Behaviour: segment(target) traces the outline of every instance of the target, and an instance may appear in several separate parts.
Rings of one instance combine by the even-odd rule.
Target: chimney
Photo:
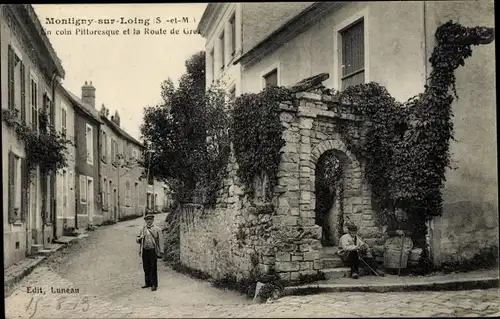
[[[90,105],[95,108],[95,92],[96,90],[94,86],[92,85],[92,81],[88,84],[86,80],[84,86],[82,86],[82,101]]]

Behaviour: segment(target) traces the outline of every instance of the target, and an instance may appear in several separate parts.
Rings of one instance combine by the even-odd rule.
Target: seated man
[[[378,270],[369,249],[368,245],[362,241],[361,237],[357,233],[357,226],[352,224],[347,225],[348,232],[340,238],[338,254],[344,262],[351,268],[351,272],[350,276],[354,279],[359,278],[359,268],[360,262],[363,266],[367,266],[375,271],[380,277],[385,275],[382,271]]]

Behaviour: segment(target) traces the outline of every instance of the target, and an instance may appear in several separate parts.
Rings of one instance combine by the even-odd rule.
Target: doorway
[[[316,224],[322,227],[322,237],[321,242],[323,246],[337,246],[339,242],[340,237],[343,233],[343,214],[344,198],[343,194],[344,186],[344,177],[342,163],[333,151],[326,151],[318,160],[315,171],[315,192],[316,196],[315,215]]]
[[[90,226],[91,225],[93,225],[94,209],[94,191],[93,178],[89,177],[87,177],[87,192],[88,196],[87,201],[87,212]]]
[[[113,218],[115,222],[119,221],[117,219],[118,209],[117,204],[118,200],[117,191],[118,190],[114,189],[113,194],[114,194],[113,197],[114,198],[113,217]]]

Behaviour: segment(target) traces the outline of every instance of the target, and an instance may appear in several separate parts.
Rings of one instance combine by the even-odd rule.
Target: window
[[[111,141],[111,161],[114,163],[112,164],[116,164],[116,142],[113,138]]]
[[[209,60],[210,65],[210,69],[209,71],[212,76],[211,80],[213,81],[215,78],[215,61],[214,50],[213,47],[209,54],[209,57],[210,61]]]
[[[86,203],[87,199],[87,177],[84,175],[79,175],[80,187],[80,199],[81,203]]]
[[[105,208],[107,205],[107,179],[105,178],[103,178],[102,186],[101,187],[101,193],[102,203]]]
[[[30,95],[31,115],[31,125],[34,130],[38,130],[38,82],[36,78],[32,74],[31,77],[30,85],[31,91]]]
[[[224,69],[225,65],[225,37],[224,30],[219,37],[220,45],[220,57],[221,69]]]
[[[107,135],[105,131],[102,131],[102,142],[101,147],[102,161],[106,162],[107,158],[107,146],[108,144],[107,139]]]
[[[113,181],[109,180],[107,191],[107,195],[108,197],[107,202],[109,206],[112,202],[111,201],[111,196],[112,182]]]
[[[62,189],[63,197],[62,195],[63,201],[62,205],[63,207],[63,214],[68,205],[67,202],[68,184],[68,175],[66,170],[63,170],[62,173]]]
[[[135,187],[134,189],[136,196],[135,195],[136,206],[140,205],[139,204],[139,195],[138,186],[138,182],[135,182]]]
[[[365,82],[365,76],[364,61],[365,57],[364,46],[364,23],[362,19],[341,32],[341,42],[342,54],[341,88],[344,89],[349,86],[360,84]]]
[[[151,209],[152,207],[152,193],[149,193],[148,191],[147,196],[147,209]]]
[[[65,107],[62,107],[61,112],[61,133],[62,133],[65,138],[67,134],[67,112]]]
[[[54,125],[55,114],[54,109],[54,105],[48,92],[45,92],[43,96],[43,105],[44,109],[47,113],[47,118],[48,122],[50,125]]]
[[[279,70],[275,69],[263,76],[264,80],[265,87],[272,86],[278,86],[278,71]]]
[[[87,163],[91,165],[93,165],[93,130],[92,126],[87,123],[86,126],[86,141],[87,159]]]
[[[230,91],[229,96],[230,101],[233,102],[236,100],[236,88],[237,87],[233,86]]]
[[[229,21],[230,27],[231,36],[230,45],[230,51],[231,57],[234,57],[235,56],[236,48],[236,31],[235,14],[233,14],[230,19]]]
[[[20,56],[13,47],[9,45],[8,50],[8,108],[13,111],[17,112],[17,116],[21,116],[22,121],[26,121],[25,89],[25,68]]]
[[[131,186],[129,181],[126,181],[126,186],[125,201],[127,206],[131,206]]]
[[[8,170],[9,187],[8,192],[9,218],[9,222],[12,223],[21,220],[21,207],[22,199],[21,197],[23,192],[22,185],[23,177],[22,179],[22,174],[25,169],[22,168],[22,159],[16,155],[12,152],[9,152],[8,159],[9,163]]]

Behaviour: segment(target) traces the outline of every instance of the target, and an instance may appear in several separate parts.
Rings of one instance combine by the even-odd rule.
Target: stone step
[[[321,259],[323,266],[323,268],[327,269],[332,268],[339,268],[344,267],[344,264],[340,258],[341,257],[338,257],[334,258],[323,258]]]
[[[349,277],[350,272],[350,268],[344,267],[340,267],[338,268],[334,268],[324,269],[320,271],[325,275],[326,280],[337,279],[347,277]]]
[[[39,251],[43,250],[44,249],[43,245],[39,244],[35,244],[31,245],[31,254],[33,255],[37,255]]]

